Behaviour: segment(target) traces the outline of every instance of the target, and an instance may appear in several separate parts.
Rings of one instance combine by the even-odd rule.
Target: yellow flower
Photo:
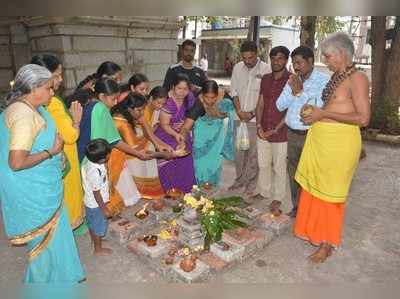
[[[177,222],[176,219],[172,219],[174,220],[171,220],[170,225],[174,227],[177,226]]]
[[[213,212],[212,210],[210,213],[210,216],[214,216],[215,214],[214,210]]]
[[[185,247],[183,250],[184,255],[186,255],[186,256],[190,254],[190,252],[189,248]]]
[[[203,250],[203,246],[199,245],[195,247],[194,250],[195,251],[199,251]]]
[[[162,230],[158,235],[161,239],[166,240],[168,240],[172,238],[171,234],[166,230]]]
[[[201,211],[203,214],[207,213],[207,210],[205,206],[204,206]]]
[[[186,194],[185,194],[184,198],[184,202],[188,205],[195,209],[199,206],[199,202],[189,193],[188,193]]]

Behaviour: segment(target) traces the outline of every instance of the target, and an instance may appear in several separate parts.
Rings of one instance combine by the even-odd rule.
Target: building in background
[[[182,24],[177,17],[159,16],[90,16],[68,17],[52,17],[36,16],[34,17],[0,17],[0,93],[9,90],[9,83],[14,77],[18,69],[23,65],[29,62],[32,56],[39,53],[47,53],[56,55],[62,62],[64,69],[63,74],[64,78],[63,87],[67,92],[75,87],[86,76],[95,72],[98,66],[103,62],[108,60],[113,61],[121,65],[124,75],[124,81],[128,80],[130,75],[134,72],[144,72],[151,81],[152,85],[161,84],[169,66],[176,62],[177,42],[178,33]]]
[[[230,58],[233,64],[240,60],[240,45],[242,41],[247,39],[248,30],[245,22],[241,23],[245,26],[239,27],[229,27],[231,24],[225,24],[219,28],[204,29],[199,38],[201,41],[200,52],[205,51],[208,56],[209,68],[208,72],[212,75],[223,75],[225,72],[224,67],[226,58]],[[266,22],[262,22],[259,29],[260,51],[260,56],[265,62],[269,63],[269,59],[268,55],[271,48],[280,45],[284,45],[291,51],[299,45],[299,29],[287,26],[280,26],[269,24]]]

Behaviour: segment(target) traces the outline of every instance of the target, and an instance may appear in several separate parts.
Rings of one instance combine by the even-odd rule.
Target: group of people
[[[340,244],[345,205],[351,182],[360,157],[361,147],[360,127],[364,127],[368,124],[370,116],[369,83],[366,74],[358,69],[352,61],[354,50],[353,42],[347,34],[339,32],[326,37],[321,46],[323,58],[329,70],[333,72],[331,77],[315,68],[313,50],[305,46],[299,46],[291,52],[284,46],[273,47],[269,53],[270,67],[258,58],[256,44],[249,41],[243,43],[241,47],[242,62],[234,65],[231,82],[231,93],[238,118],[236,122],[237,134],[242,134],[244,123],[247,129],[248,144],[246,148],[235,147],[236,178],[230,189],[235,190],[242,188],[250,203],[255,199],[270,198],[270,210],[281,209],[295,219],[294,234],[319,248],[310,256],[310,260],[316,263],[325,261]],[[286,199],[286,181],[289,181],[291,203]],[[292,72],[287,67],[289,56],[292,62]]]
[[[359,127],[367,125],[369,118],[368,80],[352,63],[354,48],[350,38],[345,33],[337,33],[327,38],[322,45],[322,52],[333,74],[331,78],[315,69],[313,51],[302,45],[291,52],[284,46],[273,47],[270,52],[270,66],[259,59],[256,43],[244,41],[241,47],[242,61],[233,67],[230,94],[209,79],[203,69],[193,64],[196,44],[188,39],[182,45],[182,61],[167,70],[163,86],[156,86],[149,93],[149,81],[145,74],[135,73],[124,85],[122,67],[110,61],[102,63],[95,73],[82,80],[74,91],[64,99],[55,94],[62,81],[62,65],[57,57],[45,54],[36,56],[18,71],[7,99],[8,106],[0,115],[0,179],[0,195],[5,231],[12,244],[28,244],[29,262],[25,277],[25,282],[76,282],[84,280],[85,274],[80,263],[72,231],[78,234],[88,226],[96,255],[108,255],[112,251],[101,244],[107,230],[108,218],[117,216],[127,206],[133,205],[141,198],[149,199],[160,198],[173,187],[188,193],[194,184],[219,186],[223,159],[235,160],[236,176],[231,191],[243,187],[246,200],[250,202],[258,198],[271,198],[271,207],[283,208],[296,219],[294,233],[320,247],[311,257],[314,262],[324,261],[340,243],[344,206],[361,147]],[[248,145],[245,149],[235,145],[239,126],[247,129]],[[285,198],[287,175],[289,175],[292,204]],[[294,72],[288,72],[287,65],[290,54]]]

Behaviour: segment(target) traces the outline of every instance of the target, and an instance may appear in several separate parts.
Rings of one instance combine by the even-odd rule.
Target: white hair
[[[45,67],[34,64],[28,64],[23,66],[19,69],[17,73],[14,81],[12,85],[12,89],[7,96],[6,100],[7,104],[9,104],[22,96],[29,94],[34,88],[42,85],[52,78],[52,73]]]
[[[351,60],[353,59],[354,51],[354,45],[352,40],[348,34],[344,32],[337,32],[329,35],[322,41],[321,46],[322,53],[330,53],[334,52],[338,54],[339,50],[344,50],[347,55],[347,57]]]

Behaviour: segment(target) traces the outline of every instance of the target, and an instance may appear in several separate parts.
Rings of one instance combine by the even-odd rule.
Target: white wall
[[[272,35],[272,47],[279,46],[285,46],[291,51],[300,45],[300,39],[299,35],[300,35],[299,31],[281,29],[279,28],[273,27],[271,31]]]

